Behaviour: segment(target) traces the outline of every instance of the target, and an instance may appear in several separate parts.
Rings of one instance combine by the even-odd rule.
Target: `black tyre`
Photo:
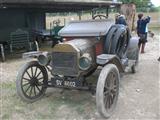
[[[136,66],[134,65],[131,66],[131,71],[132,73],[136,73]]]
[[[134,63],[131,67],[131,71],[132,73],[136,73],[138,68],[139,58],[139,50],[137,49],[135,61],[135,65]]]
[[[108,32],[106,36],[105,44],[104,49],[105,53],[110,54],[111,52],[111,45],[114,43],[112,42],[114,37],[116,34],[116,32],[118,28],[114,25],[113,25]]]
[[[118,25],[113,25],[110,29],[106,36],[105,45],[104,47],[105,53],[110,54],[115,54],[119,56],[120,58],[124,58],[123,57],[126,53],[127,48],[129,43],[130,37],[129,29],[126,26],[117,24]]]
[[[138,66],[139,62],[139,49],[137,49],[136,54],[136,58],[135,65]]]
[[[19,71],[17,77],[16,83],[17,93],[22,99],[23,100],[27,102],[33,102],[41,98],[44,94],[47,88],[48,80],[48,76],[46,68],[44,66],[40,66],[37,61],[32,61],[30,62],[29,62],[22,66],[22,67]]]
[[[102,70],[98,79],[97,87],[96,92],[96,99],[97,109],[100,114],[106,118],[109,118],[113,113],[116,107],[117,102],[118,98],[119,90],[119,78],[120,80],[119,72],[116,66],[112,64],[109,64],[105,66]]]

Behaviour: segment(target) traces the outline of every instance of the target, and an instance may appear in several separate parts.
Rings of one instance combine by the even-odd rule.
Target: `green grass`
[[[9,83],[5,83],[1,84],[1,88],[4,89],[8,89],[6,88],[11,89],[15,89],[16,88],[15,83],[11,82],[7,82]]]
[[[91,118],[91,114],[94,114],[96,110],[95,105],[95,98],[92,97],[90,93],[82,91],[73,91],[68,90],[61,94],[59,89],[54,89],[50,91],[48,90],[43,98],[33,103],[27,103],[22,101],[16,93],[16,87],[14,82],[10,82],[6,83],[1,83],[0,85],[2,89],[2,94],[0,100],[2,103],[1,107],[2,109],[2,120],[7,119],[25,119],[29,120],[38,119],[64,119],[62,118],[71,119],[78,118],[83,117],[81,118],[87,119]]]

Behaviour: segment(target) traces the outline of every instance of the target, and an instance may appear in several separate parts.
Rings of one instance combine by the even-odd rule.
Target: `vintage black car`
[[[31,57],[36,59],[31,59],[31,61],[24,64],[21,68],[18,73],[16,84],[18,94],[24,101],[29,102],[33,102],[42,97],[48,87],[52,87],[82,90],[95,91],[96,93],[96,99],[97,109],[100,114],[107,118],[111,116],[116,106],[118,98],[119,91],[120,73],[125,72],[125,67],[130,66],[133,73],[135,72],[135,67],[138,62],[138,38],[134,37],[131,37],[130,32],[127,26],[121,25],[115,25],[113,20],[108,19],[104,20],[75,21],[71,22],[59,31],[59,35],[65,39],[63,43],[56,44],[52,51],[53,52],[42,52],[40,51],[22,54],[24,58]],[[101,68],[101,71],[98,79],[96,85],[88,84],[85,78],[91,75],[98,67]],[[48,72],[50,72],[52,76],[51,79],[48,79]]]

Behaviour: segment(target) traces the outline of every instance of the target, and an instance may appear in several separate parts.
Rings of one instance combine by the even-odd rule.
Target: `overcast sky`
[[[160,6],[160,0],[151,0],[151,1],[156,7],[159,6]]]

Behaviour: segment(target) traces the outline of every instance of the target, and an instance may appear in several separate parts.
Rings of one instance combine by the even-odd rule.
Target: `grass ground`
[[[28,61],[28,60],[21,59],[21,55],[19,54],[15,54],[13,55],[7,56],[7,61],[4,63],[0,63],[0,94],[0,119],[4,120],[8,119],[17,120],[25,119],[29,120],[38,119],[51,119],[55,120],[64,118],[67,119],[75,119],[80,118],[87,119],[92,118],[92,117],[96,111],[95,100],[95,99],[89,92],[81,91],[69,90],[62,92],[62,89],[48,88],[46,93],[44,97],[38,101],[30,104],[27,103],[22,101],[19,97],[16,92],[16,83],[15,85],[16,77],[17,73],[19,69],[24,63]],[[43,48],[43,50],[49,50],[50,46],[47,44],[41,48]],[[96,79],[95,76],[92,76],[91,79]]]
[[[29,120],[38,119],[62,119],[64,115],[65,117],[65,119],[74,119],[76,115],[79,119],[82,114],[84,119],[88,119],[90,118],[90,114],[89,116],[88,111],[92,111],[92,113],[95,109],[95,104],[94,100],[91,95],[85,92],[73,91],[67,91],[61,94],[61,90],[56,89],[52,89],[48,90],[44,98],[34,103],[30,104],[28,104],[22,101],[17,95],[15,89],[15,83],[3,83],[2,85],[1,83],[2,89],[2,93],[1,97],[3,98],[2,105],[2,118],[3,120],[6,119],[25,119]]]
[[[89,92],[72,90],[69,90],[62,92],[62,89],[48,88],[46,93],[44,97],[38,101],[33,103],[28,103],[24,102],[17,96],[15,83],[16,77],[16,73],[18,69],[19,65],[14,67],[15,72],[14,70],[12,73],[9,73],[8,79],[11,79],[7,81],[4,81],[6,80],[1,81],[0,85],[1,87],[1,95],[0,99],[1,107],[0,105],[1,111],[1,120],[10,119],[16,120],[23,119],[31,120],[36,119],[51,119],[55,120],[64,118],[67,119],[75,119],[79,118],[88,119],[92,117],[92,114],[96,112],[95,100]],[[7,64],[9,66],[16,65],[17,61],[12,60],[12,62]],[[23,60],[20,60],[19,64],[23,64],[20,62],[27,62]],[[6,71],[11,72],[13,69],[12,67],[12,70],[6,69]],[[2,78],[7,79],[4,76]],[[15,77],[10,77],[13,75]]]
[[[63,93],[61,89],[49,88],[43,98],[33,103],[27,103],[22,101],[19,97],[16,92],[16,88],[15,84],[17,72],[21,65],[23,65],[27,60],[22,60],[20,57],[12,56],[12,58],[7,60],[5,63],[0,63],[0,95],[0,119],[5,120],[38,120],[42,119],[63,120],[68,120],[66,119],[72,120],[93,119],[91,120],[104,119],[96,112],[96,106],[95,97],[90,94],[89,92],[72,90],[65,90]],[[159,51],[159,37],[156,36],[154,39],[150,39],[146,48],[146,54],[140,54],[139,71],[135,74],[126,73],[122,78],[120,84],[120,91],[119,98],[116,111],[113,115],[109,120],[122,120],[126,119],[126,120],[130,119],[143,120],[159,120],[160,116],[159,103],[160,98],[159,87],[159,68],[157,59],[159,55],[158,49]],[[99,74],[97,71],[98,74],[95,74],[88,79],[92,80],[94,79],[96,80]]]

